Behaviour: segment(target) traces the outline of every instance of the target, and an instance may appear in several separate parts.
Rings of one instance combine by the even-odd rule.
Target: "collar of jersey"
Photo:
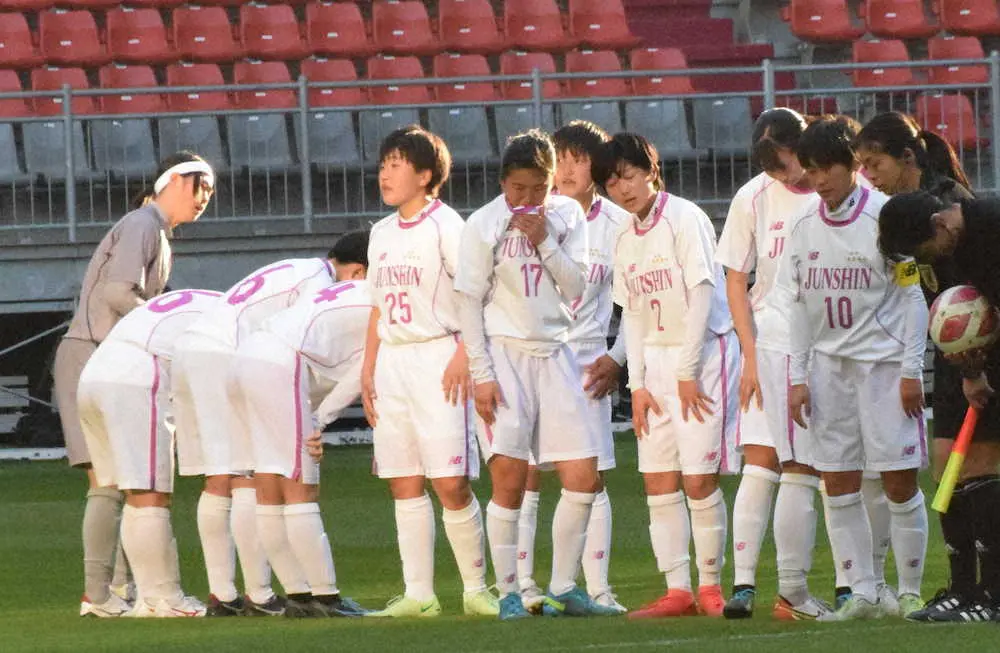
[[[662,217],[664,211],[669,198],[669,194],[663,191],[659,191],[650,212],[650,216],[647,217],[649,223],[646,227],[642,226],[642,222],[637,215],[633,215],[634,225],[634,231],[636,235],[640,236],[644,235],[653,229]]]
[[[593,221],[600,213],[602,205],[602,198],[598,195],[595,194],[595,199],[592,204],[587,215],[587,222]]]
[[[857,184],[848,197],[834,211],[828,211],[825,202],[820,201],[820,217],[828,226],[845,226],[854,222],[861,214],[867,202],[870,192],[867,188]]]
[[[400,228],[405,229],[411,228],[419,224],[439,207],[442,203],[440,199],[435,199],[426,206],[411,220],[403,220],[397,210],[397,222]]]

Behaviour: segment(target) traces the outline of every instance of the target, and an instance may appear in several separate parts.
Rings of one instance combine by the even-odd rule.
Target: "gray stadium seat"
[[[210,116],[194,116],[178,118],[163,118],[158,120],[159,145],[161,154],[165,156],[183,150],[196,151],[208,161],[216,171],[229,170],[228,161],[223,150],[222,139],[218,119]]]
[[[698,148],[707,150],[718,156],[747,156],[750,136],[753,128],[749,98],[727,98],[725,99],[699,99],[694,101],[695,144]]]
[[[494,111],[496,126],[497,142],[501,151],[504,149],[509,138],[519,133],[536,126],[532,116],[532,107],[528,105],[507,105],[496,107]],[[555,128],[554,111],[552,105],[542,105],[542,121],[541,128],[551,134]]]
[[[609,134],[613,134],[623,131],[620,109],[617,102],[602,101],[598,102],[576,103],[564,103],[560,105],[561,121],[564,125],[574,120],[587,120],[601,127]]]
[[[407,125],[419,123],[419,110],[406,108],[377,111],[365,111],[360,113],[360,127],[363,156],[366,164],[377,164],[380,145],[383,139],[394,130]]]
[[[27,181],[29,177],[22,168],[18,160],[15,134],[13,124],[0,124],[0,151],[8,153],[0,159],[0,183],[4,184],[17,183]]]
[[[62,121],[54,122],[32,122],[23,124],[23,134],[26,170],[31,176],[43,176],[49,179],[62,180],[66,178],[64,128]],[[74,174],[79,179],[89,179],[94,177],[85,144],[82,124],[76,121],[73,125],[71,138],[74,158]]]
[[[676,159],[695,159],[705,155],[704,150],[697,150],[692,145],[683,100],[664,100],[644,101],[638,100],[625,103],[625,123],[628,131],[647,135],[663,160]]]
[[[473,107],[462,107],[458,108],[428,109],[428,125],[430,130],[440,135],[447,143],[452,156],[453,162],[461,164],[472,162],[478,162],[495,157],[496,153],[490,141],[490,131],[485,109]]]
[[[119,178],[149,177],[155,174],[158,165],[154,147],[151,126],[148,120],[95,120],[90,122],[91,140],[94,157],[95,170],[104,173],[109,173]]]
[[[307,136],[309,140],[309,157],[311,163],[322,166],[359,166],[361,162],[352,114],[350,111],[338,111],[330,109],[309,113]]]
[[[293,163],[290,141],[284,114],[230,115],[226,120],[231,164],[233,168],[247,168],[253,170],[273,170],[278,171],[290,168]]]

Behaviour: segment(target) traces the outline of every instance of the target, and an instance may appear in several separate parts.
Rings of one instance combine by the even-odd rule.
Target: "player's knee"
[[[435,479],[432,483],[435,491],[443,506],[449,510],[459,510],[468,506],[472,499],[472,493],[467,477],[448,477],[450,478]]]
[[[718,486],[718,481],[716,476],[712,475],[697,475],[693,476],[683,476],[683,483],[684,491],[688,498],[696,500],[704,499],[713,493]]]
[[[769,447],[758,445],[745,445],[743,449],[744,460],[746,465],[752,465],[764,468],[774,472],[778,473],[780,469],[780,464],[775,449]]]
[[[822,474],[822,478],[825,488],[827,496],[841,496],[860,492],[861,488],[862,474],[860,470],[856,472],[832,472]]]
[[[662,473],[650,473],[644,474],[643,480],[645,489],[647,496],[653,496],[677,493],[681,488],[681,474],[678,472],[664,472]]]
[[[557,463],[557,468],[563,488],[567,490],[576,492],[593,493],[599,492],[602,486],[601,478],[596,469],[596,458],[584,459]]]
[[[224,497],[229,497],[231,492],[231,480],[229,476],[225,475],[214,475],[205,477],[205,482],[204,491],[209,494]]]
[[[917,480],[917,470],[906,470],[883,473],[882,477],[884,490],[889,500],[895,503],[903,503],[909,500],[916,494],[918,489]]]

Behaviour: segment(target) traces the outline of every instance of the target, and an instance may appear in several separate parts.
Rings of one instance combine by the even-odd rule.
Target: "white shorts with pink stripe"
[[[638,440],[639,471],[643,473],[680,472],[685,475],[696,475],[738,472],[740,467],[735,447],[735,436],[737,424],[739,351],[738,340],[733,332],[711,337],[703,347],[699,382],[702,391],[712,399],[713,415],[703,415],[705,422],[699,422],[691,415],[684,421],[678,395],[675,371],[682,347],[645,347],[645,385],[660,407],[662,415],[649,414],[650,433]]]
[[[305,451],[305,441],[313,431],[312,421],[310,372],[301,355],[291,347],[270,333],[258,331],[242,342],[233,361],[232,374],[233,383],[244,413],[249,432],[250,455],[255,473],[275,474],[310,485],[319,484],[320,466]]]
[[[98,349],[85,366],[78,389],[78,403],[81,422],[96,477],[101,486],[115,485],[122,490],[147,490],[165,493],[173,492],[174,468],[174,442],[169,403],[170,376],[168,363],[132,344],[106,340]]]

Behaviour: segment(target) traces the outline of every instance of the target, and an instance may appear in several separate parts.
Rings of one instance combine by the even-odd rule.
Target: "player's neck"
[[[590,190],[575,196],[572,198],[579,203],[585,213],[588,213],[597,197],[596,188],[595,190],[592,186]]]
[[[651,211],[656,201],[658,194],[657,192],[653,192],[646,203],[643,208],[635,214],[639,217],[640,221],[644,221],[648,218]]]
[[[400,205],[397,209],[399,215],[402,220],[409,220],[416,216],[421,210],[429,204],[433,199],[429,196],[416,196]]]
[[[828,211],[834,212],[841,207],[844,203],[855,191],[859,185],[855,182],[849,189],[849,190],[837,199],[832,202],[827,202],[826,207]]]

